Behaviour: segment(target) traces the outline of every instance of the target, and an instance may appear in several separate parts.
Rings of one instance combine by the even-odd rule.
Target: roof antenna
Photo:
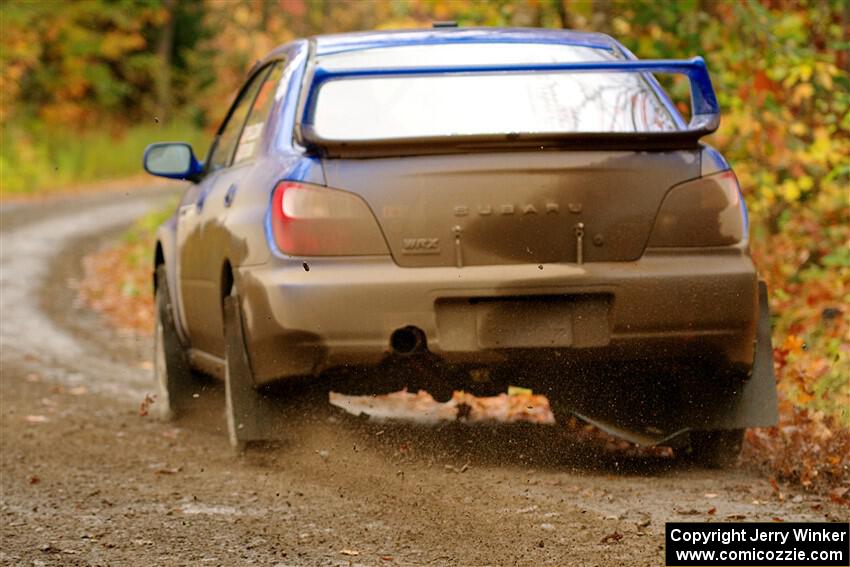
[[[436,21],[432,22],[432,28],[458,28],[458,23],[453,20],[448,20],[446,21]]]

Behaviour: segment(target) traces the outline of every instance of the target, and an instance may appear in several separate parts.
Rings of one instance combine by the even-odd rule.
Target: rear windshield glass
[[[364,140],[465,135],[525,133],[560,133],[651,132],[677,130],[676,122],[640,73],[554,73],[509,73],[442,76],[372,77],[329,81],[319,89],[313,121],[315,132],[319,137],[330,140]],[[616,59],[614,51],[580,46],[492,44],[483,45],[423,46],[363,51],[324,57],[317,64],[326,68],[351,68],[429,65],[481,65],[560,62]]]

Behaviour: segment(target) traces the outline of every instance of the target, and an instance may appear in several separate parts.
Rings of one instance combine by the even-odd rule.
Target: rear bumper
[[[648,252],[635,262],[609,263],[484,266],[458,268],[400,268],[388,257],[308,259],[309,271],[305,270],[301,259],[242,268],[237,285],[243,300],[248,347],[256,381],[261,384],[288,376],[310,374],[341,364],[377,364],[390,353],[389,338],[393,331],[412,324],[426,333],[428,350],[452,362],[495,362],[543,348],[585,352],[632,359],[663,356],[678,357],[690,350],[716,353],[726,364],[752,365],[758,312],[757,276],[750,258],[738,248],[681,253]]]

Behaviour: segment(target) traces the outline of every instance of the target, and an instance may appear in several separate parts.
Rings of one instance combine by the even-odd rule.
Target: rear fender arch
[[[220,271],[219,286],[220,305],[223,310],[224,299],[233,293],[233,291],[236,286],[234,270],[229,258],[225,258]]]

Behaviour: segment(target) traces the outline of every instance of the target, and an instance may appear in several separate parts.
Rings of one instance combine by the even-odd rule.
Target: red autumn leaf
[[[616,531],[615,531],[610,534],[606,535],[599,543],[606,544],[612,542],[617,543],[623,539],[623,535]]]

